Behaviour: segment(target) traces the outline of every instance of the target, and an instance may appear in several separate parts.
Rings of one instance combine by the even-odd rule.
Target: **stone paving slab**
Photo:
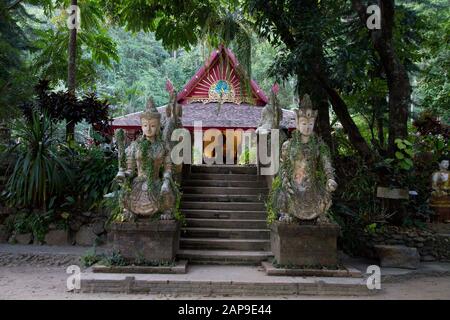
[[[93,266],[88,270],[94,273],[118,273],[127,274],[131,273],[138,274],[186,274],[187,270],[188,261],[186,260],[175,261],[174,265],[166,266],[106,266],[98,264]]]
[[[121,274],[84,272],[81,276],[81,292],[152,293],[179,294],[217,294],[248,295],[304,295],[333,295],[358,296],[374,294],[374,291],[368,290],[364,279],[347,277],[343,278],[319,277],[299,277],[283,276],[273,277],[267,276],[261,267],[245,266],[200,266],[192,265],[187,274]]]
[[[343,269],[336,270],[316,269],[311,269],[289,268],[279,268],[275,267],[272,263],[265,261],[261,263],[264,268],[267,275],[272,276],[310,276],[333,277],[344,277],[361,278],[362,276],[361,272],[358,269],[350,267]]]
[[[406,280],[419,277],[428,276],[433,277],[450,276],[450,263],[446,262],[421,262],[417,269],[407,269],[387,267],[381,267],[381,280],[384,282],[393,282]],[[361,273],[365,274],[368,266],[373,265],[379,265],[379,262],[375,260],[370,260],[363,258],[352,258],[345,256],[341,258],[345,266],[355,268],[361,271]]]
[[[0,265],[34,265],[33,258],[39,264],[41,259],[44,259],[41,264],[58,266],[63,265],[78,264],[77,260],[91,248],[76,246],[58,246],[36,245],[20,245],[0,244]],[[418,269],[413,270],[394,268],[381,268],[381,273],[382,281],[387,282],[393,282],[407,280],[415,277],[430,276],[438,277],[450,275],[450,263],[444,262],[421,262]],[[365,276],[368,265],[380,265],[377,261],[358,258],[351,258],[341,254],[342,264],[348,268],[356,268]],[[227,280],[232,281],[234,277],[238,276],[241,271],[238,266],[233,266],[234,270],[228,270],[228,275],[217,275],[222,277],[227,276]],[[102,253],[111,249],[105,246],[97,247],[97,253]],[[192,266],[194,269],[208,267],[208,265],[202,266]],[[191,274],[191,268],[189,268],[188,275]]]

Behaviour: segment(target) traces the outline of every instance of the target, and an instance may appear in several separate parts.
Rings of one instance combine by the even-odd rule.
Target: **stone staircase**
[[[178,259],[188,259],[191,263],[208,264],[226,264],[257,265],[271,257],[270,246],[270,232],[267,228],[266,219],[265,201],[268,191],[265,181],[257,175],[256,166],[214,165],[199,165],[191,167],[191,172],[185,175],[182,183],[183,195],[181,203],[181,210],[186,218],[186,225],[182,227]]]

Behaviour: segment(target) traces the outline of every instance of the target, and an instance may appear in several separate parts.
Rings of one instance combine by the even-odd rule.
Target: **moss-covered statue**
[[[288,223],[306,221],[329,222],[325,215],[332,203],[331,194],[337,187],[331,162],[329,148],[320,138],[316,136],[313,130],[317,113],[312,107],[311,99],[305,94],[300,106],[296,111],[296,129],[293,133],[292,138],[285,142],[282,147],[280,168],[278,180],[273,182],[279,186],[274,190],[273,209],[278,215],[279,220]]]
[[[279,87],[278,84],[274,84],[271,89],[269,102],[262,110],[261,115],[261,119],[257,129],[256,128],[256,133],[265,134],[269,134],[271,129],[280,129],[280,123],[283,118],[283,113],[278,100],[277,95],[279,91]]]
[[[172,164],[167,143],[163,141],[160,128],[161,115],[156,108],[151,98],[147,105],[147,109],[140,116],[141,124],[143,135],[135,141],[131,143],[128,148],[124,151],[124,134],[122,130],[116,130],[116,139],[118,144],[119,154],[119,171],[116,178],[122,183],[123,196],[121,200],[124,210],[123,218],[128,221],[137,219],[143,217],[154,217],[159,214],[161,220],[169,220],[173,219],[174,215],[176,196],[176,187],[172,180]]]

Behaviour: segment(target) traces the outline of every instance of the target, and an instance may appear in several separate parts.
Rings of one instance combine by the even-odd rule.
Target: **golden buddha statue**
[[[433,190],[431,194],[430,205],[435,211],[438,216],[438,222],[450,222],[450,177],[448,169],[449,165],[449,160],[442,160],[439,165],[439,170],[433,173],[432,178],[432,188]]]
[[[172,179],[172,163],[170,157],[170,151],[167,144],[163,141],[160,128],[161,122],[161,115],[154,105],[151,98],[147,105],[147,109],[140,116],[142,131],[142,136],[135,141],[124,151],[119,147],[125,143],[118,141],[119,149],[119,171],[117,175],[118,181],[122,182],[124,193],[123,199],[124,215],[125,220],[134,220],[140,217],[151,217],[161,213],[160,220],[167,220],[173,219],[175,200],[174,185]]]

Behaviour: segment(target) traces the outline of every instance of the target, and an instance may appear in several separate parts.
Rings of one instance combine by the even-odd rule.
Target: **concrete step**
[[[144,294],[160,294],[190,297],[194,294],[203,296],[220,295],[226,295],[224,298],[237,295],[253,297],[270,296],[273,300],[273,296],[285,297],[291,295],[321,295],[358,297],[364,295],[373,295],[381,290],[368,290],[365,279],[357,278],[298,277],[278,276],[270,277],[253,266],[243,266],[191,265],[187,274],[143,274],[139,275],[104,273],[94,273],[90,270],[84,271],[81,275],[81,287],[75,292],[96,293],[106,292],[111,293]],[[214,318],[214,309],[210,318]]]
[[[252,174],[257,175],[257,170],[256,166],[229,165],[194,165],[190,167],[192,173],[207,173],[230,174]]]
[[[211,218],[213,219],[195,218],[186,218],[187,227],[208,228],[230,228],[259,229],[263,229],[267,228],[267,223],[265,219],[258,220],[254,219],[217,219]]]
[[[186,238],[206,238],[229,239],[263,239],[267,240],[270,239],[270,231],[267,229],[238,229],[216,228],[209,228],[189,227],[190,226],[182,228],[181,235]]]
[[[202,209],[223,210],[227,210],[248,211],[246,210],[255,211],[266,211],[265,204],[262,202],[214,202],[212,201],[210,202],[192,201],[182,200],[181,203],[181,209]]]
[[[213,264],[228,265],[260,265],[262,261],[266,261],[273,257],[273,254],[271,252],[263,251],[238,251],[216,250],[192,250],[186,249],[184,250],[179,250],[177,257],[178,259],[189,260],[189,263],[194,264],[208,264],[215,265]]]
[[[216,250],[229,250],[252,251],[270,251],[270,241],[261,239],[228,239],[206,238],[180,238],[180,249],[193,249]]]
[[[223,219],[221,220],[230,219],[249,219],[266,220],[267,216],[266,211],[262,210],[258,211],[246,210],[228,210],[226,209],[222,210],[188,209],[181,209],[182,213],[188,218],[203,219]]]
[[[231,195],[227,194],[223,195],[217,194],[189,194],[183,193],[182,197],[182,201],[190,201],[213,202],[263,202],[266,200],[266,196],[261,194],[262,195],[256,195],[234,194]]]
[[[253,195],[257,194],[268,195],[268,189],[259,187],[210,187],[188,186],[183,186],[183,194],[216,194],[223,195],[230,194]]]
[[[217,180],[238,181],[258,181],[258,176],[256,175],[242,174],[223,174],[201,173],[190,173],[186,178],[186,179],[191,180]]]
[[[254,181],[232,180],[213,180],[191,179],[188,177],[182,179],[182,185],[183,189],[187,187],[229,187],[252,188],[267,188],[266,182],[262,180],[258,181]]]

